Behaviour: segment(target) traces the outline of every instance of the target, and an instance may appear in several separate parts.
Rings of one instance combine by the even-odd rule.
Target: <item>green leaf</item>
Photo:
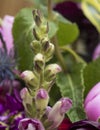
[[[52,106],[61,98],[61,94],[59,89],[60,88],[56,86],[58,85],[54,84],[51,89],[49,94],[50,96],[50,106]]]
[[[100,82],[100,58],[98,59],[97,60],[90,63],[84,68],[83,75],[83,79],[85,87],[85,96],[86,96],[90,89],[98,82]]]
[[[18,66],[20,70],[31,69],[32,67],[33,58],[33,54],[30,48],[30,44],[33,39],[32,31],[34,24],[33,26],[33,22],[32,9],[26,8],[24,9],[23,9],[19,12],[15,18],[13,28],[13,32],[15,47],[17,51],[18,54],[17,54],[19,58],[18,62]]]
[[[58,26],[53,22],[52,21],[48,21],[49,26],[49,30],[48,34],[49,38],[51,38],[56,34],[58,30]]]
[[[83,0],[82,5],[82,9],[87,18],[90,20],[93,25],[97,28],[98,32],[100,32],[100,0]]]
[[[82,106],[83,104],[83,93],[84,87],[82,83],[82,73],[84,66],[84,64],[80,63],[76,63],[78,64],[74,64],[70,71],[71,72],[67,74],[61,73],[59,74],[57,80],[57,85],[60,89],[62,97],[68,97],[72,99],[73,103],[72,109],[67,113],[69,117],[73,122],[76,121],[86,118],[85,117],[84,111]]]
[[[79,34],[79,29],[76,23],[73,23],[66,19],[61,15],[55,12],[54,15],[55,15],[54,18],[55,16],[55,21],[58,22],[58,28],[57,37],[59,45],[62,46],[72,43],[78,38]]]

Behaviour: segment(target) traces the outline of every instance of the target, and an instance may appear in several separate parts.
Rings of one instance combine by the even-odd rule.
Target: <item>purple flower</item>
[[[100,130],[100,123],[86,120],[82,120],[84,121],[79,121],[72,124],[71,128],[67,130]]]
[[[42,124],[39,120],[30,118],[26,118],[24,119],[23,119],[20,121],[18,126],[19,130],[45,130]]]
[[[84,105],[86,114],[89,120],[96,121],[100,118],[100,82],[98,83],[91,89],[86,98],[85,101]]]
[[[12,32],[12,28],[14,20],[14,17],[6,15],[3,20],[2,23],[2,25],[0,27],[0,34],[1,34],[4,41],[6,45],[6,48],[9,54],[10,51],[13,47],[13,41]],[[2,42],[0,39],[0,48],[4,47]]]
[[[83,120],[76,122],[72,123],[68,118],[65,118],[60,125],[57,130],[100,130],[100,123],[98,122],[91,121],[87,120]]]

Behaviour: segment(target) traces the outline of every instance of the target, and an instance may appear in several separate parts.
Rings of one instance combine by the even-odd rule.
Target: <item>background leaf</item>
[[[90,63],[84,68],[83,75],[83,79],[85,87],[85,96],[86,96],[90,89],[98,82],[100,82],[100,58],[98,59],[97,60]]]
[[[19,58],[18,62],[18,66],[20,70],[30,69],[32,68],[33,54],[30,48],[30,44],[33,39],[32,31],[34,24],[33,26],[33,22],[32,9],[26,8],[24,9],[23,9],[19,12],[15,18],[13,27],[13,31],[14,41],[15,47],[17,51],[18,54],[17,54]]]
[[[76,23],[73,23],[66,19],[60,14],[56,12],[53,12],[55,24],[56,22],[58,25],[57,37],[59,45],[62,46],[72,43],[78,38],[79,34],[79,29]]]
[[[67,113],[70,118],[73,122],[76,121],[80,120],[85,118],[85,116],[83,108],[83,93],[84,87],[82,83],[82,71],[84,67],[84,64],[80,63],[76,63],[78,64],[74,64],[73,67],[71,67],[70,73],[66,74],[62,73],[59,74],[57,80],[57,84],[60,89],[62,97],[68,97],[72,99],[73,103],[72,109]]]
[[[59,22],[58,26],[59,24],[59,29],[57,33],[57,37],[59,45],[61,46],[69,44],[76,40],[79,34],[79,31],[77,25],[74,23],[69,23],[65,22],[67,23],[62,22]]]

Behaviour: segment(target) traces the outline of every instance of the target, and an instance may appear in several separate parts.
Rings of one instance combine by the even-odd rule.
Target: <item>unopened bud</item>
[[[40,26],[42,22],[41,18],[42,20],[42,17],[41,12],[39,10],[35,9],[34,11],[33,9],[33,17],[37,26]]]
[[[35,26],[35,28],[33,30],[33,34],[36,40],[42,40],[43,38],[48,36],[47,31],[47,26],[45,25],[41,25],[41,27],[39,28]]]
[[[46,52],[48,50],[49,46],[49,41],[48,37],[46,37],[41,41],[42,45],[43,52]]]
[[[49,45],[48,49],[45,53],[46,59],[46,61],[48,61],[52,58],[55,48],[53,44],[51,43],[49,43]]]
[[[36,71],[40,72],[44,67],[45,61],[44,56],[40,53],[38,53],[34,58],[34,64]]]
[[[55,79],[57,73],[61,72],[61,67],[57,64],[51,64],[47,66],[45,70],[45,77],[47,81],[51,81],[51,80]]]
[[[21,77],[25,82],[28,87],[30,91],[33,91],[38,89],[38,84],[39,84],[38,80],[38,76],[37,78],[36,76],[32,71],[28,70],[27,70],[23,72],[22,71]]]
[[[72,103],[71,99],[67,98],[63,98],[57,102],[53,107],[48,114],[48,120],[53,122],[52,127],[51,125],[51,129],[56,128],[58,127],[64,118],[64,116],[65,112],[66,112],[71,108],[72,104]],[[56,113],[56,117],[55,115]]]
[[[40,42],[36,40],[35,40],[33,41],[32,41],[31,45],[30,45],[32,49],[35,54],[39,52],[40,52],[41,46]]]
[[[36,107],[38,111],[38,112],[43,113],[45,112],[43,111],[45,111],[48,104],[49,100],[48,92],[44,89],[39,89],[36,95],[35,99]]]
[[[27,88],[24,88],[21,90],[20,95],[22,99],[22,100],[25,110],[27,112],[28,115],[31,115],[31,116],[34,115],[34,114],[36,111],[35,111],[35,107],[33,102],[33,97],[30,94]],[[33,107],[34,107],[34,110]],[[35,112],[34,112],[35,111]]]

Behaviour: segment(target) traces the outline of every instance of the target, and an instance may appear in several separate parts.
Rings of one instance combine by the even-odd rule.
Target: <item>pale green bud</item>
[[[38,89],[39,84],[38,80],[38,76],[37,78],[36,76],[32,71],[28,70],[27,70],[23,72],[22,71],[21,77],[25,82],[28,87],[28,88],[32,94],[33,92],[34,94],[34,91]]]
[[[42,15],[40,11],[36,9],[34,10],[33,11],[33,17],[35,22],[37,26],[40,26],[42,22]]]
[[[48,92],[44,89],[42,88],[38,90],[36,95],[35,100],[36,108],[39,113],[39,114],[43,114],[45,111],[49,101],[49,97]]]
[[[61,68],[58,64],[51,64],[47,66],[44,73],[44,76],[47,81],[51,81],[55,79],[56,77],[56,75],[59,71],[60,73],[62,69]]]
[[[34,103],[33,96],[31,96],[27,88],[23,88],[20,93],[20,94],[22,101],[24,107],[26,112],[29,116],[33,116],[35,113],[36,112]],[[34,108],[34,109],[33,110],[33,108]]]
[[[41,41],[42,47],[42,49],[44,53],[48,51],[49,45],[49,41],[48,37],[46,37]]]
[[[43,55],[40,53],[38,53],[34,58],[34,66],[36,71],[39,72],[42,70],[43,70],[45,64],[45,60]]]
[[[32,41],[30,45],[32,49],[35,54],[39,52],[40,52],[41,49],[41,45],[39,41],[35,40],[33,41]]]
[[[55,48],[53,44],[51,43],[50,42],[47,50],[45,53],[46,59],[46,61],[49,61],[52,57],[55,50]]]
[[[35,26],[35,28],[33,30],[33,34],[37,41],[38,40],[42,40],[43,38],[48,36],[47,31],[47,26],[45,25],[41,25],[39,28]]]

